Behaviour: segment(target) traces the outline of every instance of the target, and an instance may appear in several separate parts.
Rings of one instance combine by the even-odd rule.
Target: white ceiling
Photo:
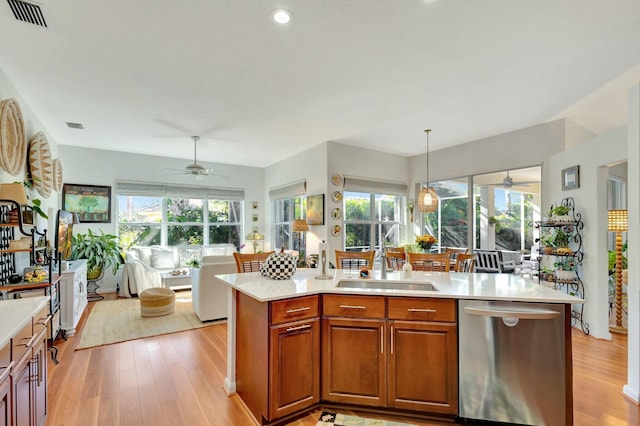
[[[109,0],[41,1],[51,28],[44,29],[16,21],[4,0],[0,6],[0,65],[58,144],[193,159],[191,134],[200,135],[199,160],[264,167],[322,142],[335,141],[408,156],[423,153],[427,147],[423,128],[432,127],[430,146],[434,150],[518,129],[561,117],[570,117],[598,135],[626,123],[626,88],[640,80],[640,5],[637,0],[548,0],[526,1],[500,0],[441,0],[434,3],[423,0]],[[270,12],[279,6],[291,10],[296,18],[285,28],[270,21]],[[65,121],[83,123],[85,130],[68,129]]]

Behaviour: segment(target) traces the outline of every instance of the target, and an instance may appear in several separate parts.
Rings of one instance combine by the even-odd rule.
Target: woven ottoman
[[[173,290],[162,287],[155,288],[150,288],[141,292],[139,296],[141,312],[141,316],[146,317],[154,317],[168,315],[173,313],[175,309],[175,293]]]

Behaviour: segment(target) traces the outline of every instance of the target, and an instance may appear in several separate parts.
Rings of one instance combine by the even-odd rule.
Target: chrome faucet
[[[381,256],[380,254],[381,262],[381,279],[386,279],[387,277],[386,258],[386,251],[383,247],[383,249],[381,249]]]

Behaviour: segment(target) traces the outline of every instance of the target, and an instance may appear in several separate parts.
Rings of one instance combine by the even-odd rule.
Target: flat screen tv
[[[59,255],[61,260],[67,260],[71,259],[72,253],[72,237],[73,213],[63,210],[58,210],[57,216],[56,239],[56,251]]]

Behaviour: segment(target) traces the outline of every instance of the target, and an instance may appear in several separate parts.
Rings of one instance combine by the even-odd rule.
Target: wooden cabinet
[[[382,407],[386,405],[386,358],[385,341],[386,329],[384,297],[324,295],[323,299],[322,342],[322,400],[332,402]]]
[[[236,293],[237,314],[237,360],[236,365],[237,391],[257,420],[265,422],[274,420],[313,406],[319,402],[320,390],[320,351],[319,296],[310,296],[271,302],[259,302],[241,293]]]
[[[390,337],[388,363],[388,407],[444,414],[456,414],[458,409],[458,382],[456,307],[455,301],[443,299],[405,298],[388,298],[389,319],[388,324]]]
[[[15,333],[11,338],[7,347],[0,351],[0,358],[4,358],[3,352],[10,347],[11,366],[0,377],[0,425],[29,426],[41,426],[45,424],[48,410],[47,391],[48,387],[47,368],[47,348],[48,326],[51,318],[48,305],[29,319],[28,323]]]
[[[10,362],[6,363],[3,362],[1,366],[5,368],[0,368],[0,426],[9,426],[11,423],[11,401],[10,397],[11,393],[11,388],[10,375],[12,366]]]
[[[457,413],[457,333],[455,300],[441,299],[329,295],[325,295],[323,303],[322,366],[322,399],[331,402],[383,407],[450,415]]]
[[[61,327],[64,337],[74,336],[77,325],[88,303],[87,298],[87,272],[86,259],[72,261],[70,269],[61,273],[60,288],[60,299]]]

